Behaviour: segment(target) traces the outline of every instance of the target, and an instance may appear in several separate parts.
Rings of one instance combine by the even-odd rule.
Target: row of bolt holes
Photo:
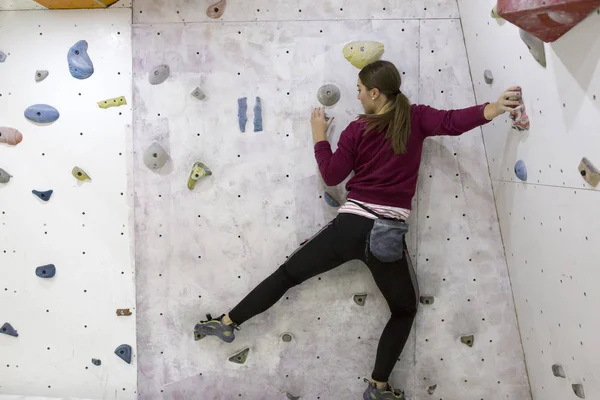
[[[387,10],[386,7],[383,7],[382,10],[385,11]],[[180,11],[178,10],[177,9],[176,14],[180,14]],[[303,11],[300,9],[297,11],[300,13]],[[259,12],[262,10],[258,9],[255,11]],[[143,13],[141,9],[139,12],[140,14]],[[424,10],[427,11],[427,7],[425,7]],[[343,11],[343,8],[340,8],[340,11]],[[271,10],[267,9],[266,12],[268,12]]]

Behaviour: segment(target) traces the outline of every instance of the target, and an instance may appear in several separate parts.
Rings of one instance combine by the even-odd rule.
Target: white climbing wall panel
[[[341,88],[342,100],[327,112],[336,118],[331,140],[335,143],[342,129],[361,112],[355,89],[358,71],[343,58],[341,48],[350,40],[379,40],[387,47],[383,58],[394,62],[404,74],[403,90],[412,100],[444,108],[464,107],[475,104],[456,1],[298,1],[284,5],[271,1],[229,2],[222,21],[209,20],[204,13],[210,2],[139,0],[134,5],[134,120],[136,247],[140,399],[188,399],[201,395],[208,399],[285,399],[286,392],[308,399],[359,399],[365,386],[361,378],[371,376],[377,343],[390,313],[365,266],[352,262],[289,291],[273,308],[244,324],[233,345],[210,338],[194,343],[192,328],[207,312],[215,316],[228,311],[280,264],[303,241],[336,215],[321,198],[324,189],[314,159],[309,117],[320,85],[333,82]],[[438,138],[427,143],[409,243],[423,294],[437,297],[434,306],[421,306],[414,331],[390,380],[397,387],[405,389],[411,399],[430,399],[429,386],[438,385],[433,398],[459,399],[467,393],[475,399],[530,398],[521,345],[480,129],[457,139]],[[143,153],[156,140],[170,153],[171,160],[159,174],[147,169],[142,162]],[[185,186],[194,161],[204,161],[214,172],[191,192]],[[158,64],[170,64],[172,76],[160,86],[150,86],[147,75]],[[248,121],[246,134],[238,129],[237,98],[248,96]],[[255,96],[262,99],[264,132],[252,132]],[[249,359],[243,366],[228,362],[228,357],[249,346]],[[209,98],[196,101],[189,93],[199,84]],[[351,299],[357,293],[369,294],[363,309]],[[460,342],[462,335],[475,335],[475,345],[470,348]],[[279,335],[291,331],[296,341],[286,345]],[[330,189],[343,199],[342,186]],[[500,93],[499,89],[485,100],[493,101]]]
[[[9,183],[0,185],[0,325],[8,321],[19,333],[18,338],[0,334],[0,394],[36,398],[136,399],[137,365],[136,358],[134,267],[132,255],[131,204],[133,198],[128,188],[131,141],[131,105],[103,110],[95,102],[123,95],[131,103],[131,11],[126,9],[100,11],[36,11],[0,12],[0,49],[8,54],[7,62],[0,64],[0,126],[17,127],[23,134],[23,142],[13,148],[0,143],[0,166],[14,176]],[[67,63],[67,50],[81,39],[87,40],[95,72],[88,80],[78,80],[70,76]],[[24,118],[23,112],[29,105],[45,102],[57,108],[61,115],[59,120],[48,126],[35,125]],[[113,354],[120,344],[130,344],[135,352],[130,366]],[[53,279],[43,280],[35,275],[35,267],[53,263],[58,271]],[[79,182],[70,173],[76,165],[91,175],[92,182]],[[49,202],[44,203],[31,193],[33,189],[55,191]],[[37,69],[50,71],[49,77],[39,83],[34,82],[34,74]],[[130,308],[134,315],[117,317],[118,308]],[[101,367],[91,363],[92,358],[101,359]]]
[[[600,343],[598,338],[600,293],[597,286],[599,272],[600,242],[600,189],[588,186],[577,169],[582,157],[588,157],[598,168],[600,161],[600,10],[592,13],[588,18],[556,42],[546,45],[547,69],[537,64],[519,37],[518,29],[506,21],[489,18],[495,0],[458,0],[477,99],[491,98],[500,88],[517,84],[523,87],[525,103],[531,122],[530,132],[523,133],[510,129],[510,120],[505,118],[483,129],[498,211],[533,395],[535,399],[577,399],[571,385],[583,385],[586,400],[600,398]],[[528,182],[522,182],[516,178],[513,167],[517,160],[523,160],[528,168]],[[562,365],[567,379],[555,377],[551,371],[554,364]],[[490,69],[496,78],[492,85],[487,85],[482,77],[485,69]]]

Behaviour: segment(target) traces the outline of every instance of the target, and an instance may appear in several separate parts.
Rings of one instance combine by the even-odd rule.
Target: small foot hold
[[[437,388],[437,384],[433,385],[432,385],[428,387],[428,394],[433,395],[435,391]]]
[[[429,305],[433,304],[435,300],[433,296],[421,296],[420,299],[420,301],[422,304]]]
[[[495,6],[493,7],[490,14],[492,18],[497,19],[502,19],[502,17],[498,14],[497,9],[497,5],[493,5]]]
[[[494,77],[492,71],[488,70],[485,70],[484,73],[484,79],[487,84],[492,84],[494,80]]]
[[[80,168],[78,167],[74,167],[72,170],[72,175],[77,179],[81,181],[90,180],[92,180],[91,179],[87,173]]]
[[[67,56],[69,69],[72,76],[77,79],[88,79],[94,72],[93,64],[87,52],[88,48],[88,42],[82,39],[70,48]]]
[[[248,98],[244,97],[238,99],[238,119],[240,131],[244,133],[246,129],[247,117],[247,99]]]
[[[262,106],[261,99],[258,97],[255,98],[254,115],[254,132],[259,132],[263,131],[262,109]]]
[[[327,84],[320,87],[317,94],[318,101],[323,105],[329,107],[335,105],[339,101],[341,96],[339,88],[335,85],[331,84]]]
[[[193,190],[196,184],[201,178],[212,175],[212,171],[204,164],[198,161],[193,166],[190,175],[188,179],[188,186],[189,190]]]
[[[384,52],[384,46],[382,43],[371,41],[357,41],[347,44],[343,49],[344,57],[354,66],[359,69],[363,69],[367,65],[372,63],[380,59]]]
[[[205,100],[206,98],[206,94],[199,88],[201,87],[196,87],[190,94],[194,97],[199,100]]]
[[[49,201],[53,193],[53,190],[43,191],[32,190],[32,193],[42,200],[46,202]]]
[[[46,70],[37,70],[34,77],[35,77],[35,82],[40,82],[47,78],[49,76],[49,72]]]
[[[60,115],[57,109],[51,106],[44,104],[37,104],[29,107],[25,110],[24,114],[25,118],[32,122],[43,124],[47,124],[52,123],[59,119]]]
[[[101,364],[101,360],[92,358],[92,363],[97,366],[100,366]]]
[[[338,207],[341,205],[337,199],[336,199],[331,195],[327,192],[326,193],[325,191],[323,196],[327,204],[331,207],[337,208]]]
[[[585,394],[584,389],[582,384],[574,384],[573,383],[572,388],[577,397],[584,399],[585,399]]]
[[[223,14],[225,10],[226,4],[226,0],[222,0],[210,5],[208,8],[206,13],[209,18],[216,19],[220,18]]]
[[[17,331],[13,328],[11,324],[7,322],[8,323],[4,323],[0,329],[0,333],[1,333],[15,337],[17,337],[19,336]]]
[[[99,107],[103,109],[107,109],[113,107],[117,107],[125,105],[127,105],[126,98],[123,96],[119,97],[118,97],[101,101],[97,103]]]
[[[159,170],[164,166],[167,161],[169,157],[166,151],[161,145],[155,142],[145,151],[143,158],[145,164],[149,169],[154,170]]]
[[[579,169],[580,173],[583,178],[590,186],[595,187],[600,183],[600,170],[593,165],[588,159],[584,157],[579,165]]]
[[[250,350],[249,348],[244,349],[228,359],[230,360],[228,361],[239,364],[244,364],[247,360]]]
[[[364,306],[367,298],[367,294],[356,294],[358,295],[354,295],[353,299],[356,304],[360,306]]]
[[[0,127],[0,143],[6,143],[13,146],[18,144],[22,141],[23,137],[21,133],[17,129],[13,128],[4,127]]]
[[[9,182],[12,177],[13,176],[8,173],[4,169],[0,168],[0,183],[7,184],[5,183],[9,183]]]
[[[117,309],[116,311],[116,315],[119,316],[131,316],[132,314],[131,310],[127,308],[128,309]]]
[[[132,353],[132,349],[130,345],[125,344],[118,346],[115,352],[116,355],[130,365],[131,361]]]
[[[522,160],[518,160],[515,165],[514,168],[515,174],[519,180],[523,181],[527,181],[527,168],[525,162]]]
[[[162,83],[169,77],[170,73],[170,68],[168,65],[164,64],[156,67],[152,70],[149,76],[149,83],[152,85],[157,85]]]
[[[302,397],[298,396],[295,396],[291,394],[288,392],[286,392],[286,395],[287,399],[292,400],[298,400]]]
[[[37,267],[35,272],[38,277],[43,278],[50,278],[54,277],[56,273],[56,269],[54,265],[52,264],[51,264],[43,266]]]
[[[4,63],[7,57],[7,56],[4,52],[0,51],[0,63]]]
[[[285,333],[281,335],[281,337],[282,341],[288,343],[292,341],[293,339],[293,335],[290,333]]]
[[[552,371],[554,376],[557,377],[566,378],[566,375],[562,366],[558,364],[554,364],[552,367]]]
[[[473,347],[474,343],[474,336],[472,335],[468,335],[470,336],[465,336],[461,337],[461,342],[466,345],[470,347]]]

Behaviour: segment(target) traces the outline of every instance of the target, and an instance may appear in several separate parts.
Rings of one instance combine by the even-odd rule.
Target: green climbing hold
[[[211,176],[212,172],[206,165],[201,162],[197,162],[193,165],[188,181],[188,186],[189,190],[193,190],[197,182],[202,178],[206,176]]]
[[[465,344],[470,347],[473,347],[474,343],[474,336],[472,335],[468,335],[470,336],[465,336],[461,337],[461,341],[464,345]]]
[[[359,305],[360,306],[364,306],[365,302],[366,302],[367,294],[358,294],[353,297],[355,303]]]
[[[78,167],[74,167],[72,170],[72,175],[77,179],[81,181],[90,180],[92,180],[91,179],[87,173],[80,168]]]
[[[247,360],[249,354],[250,348],[246,348],[241,351],[228,359],[230,360],[228,361],[239,364],[244,364]]]

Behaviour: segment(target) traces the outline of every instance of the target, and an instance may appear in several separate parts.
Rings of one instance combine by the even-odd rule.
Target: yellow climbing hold
[[[127,104],[126,100],[124,96],[120,96],[122,97],[119,97],[102,101],[101,101],[97,103],[100,108],[105,109],[112,107],[116,107],[120,106],[125,105]]]
[[[206,165],[201,162],[196,162],[193,166],[188,181],[188,186],[189,190],[193,190],[197,181],[203,177],[212,175],[211,171]]]
[[[343,50],[344,57],[355,67],[361,69],[370,64],[380,59],[384,52],[384,46],[382,43],[371,41],[355,41],[357,42],[352,42],[346,45]]]
[[[72,171],[72,175],[77,179],[81,181],[90,180],[92,180],[91,179],[87,173],[80,168],[78,167],[74,167]]]

